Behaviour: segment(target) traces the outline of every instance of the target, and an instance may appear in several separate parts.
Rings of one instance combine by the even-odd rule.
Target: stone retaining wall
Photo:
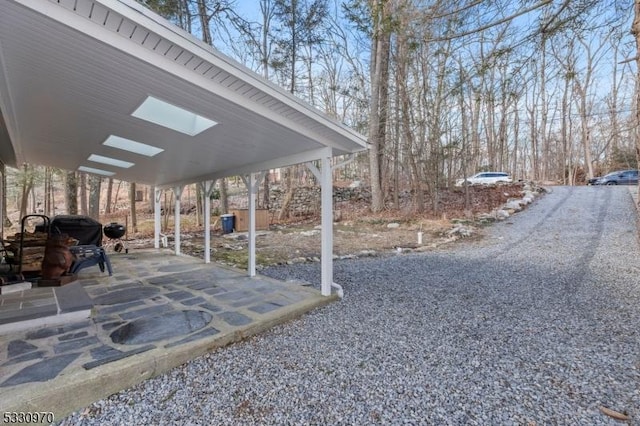
[[[299,187],[295,189],[292,201],[290,205],[290,213],[293,215],[306,215],[320,212],[321,204],[321,191],[319,187]],[[354,188],[349,188],[333,187],[334,203],[370,199],[370,195],[367,189],[362,187]],[[285,193],[279,188],[272,188],[270,191],[270,210],[278,210],[281,208]]]

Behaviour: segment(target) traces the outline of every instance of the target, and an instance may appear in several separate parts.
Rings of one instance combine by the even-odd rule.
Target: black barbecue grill
[[[126,233],[126,227],[123,225],[116,222],[112,222],[109,224],[104,226],[104,235],[110,240],[108,244],[110,245],[113,244],[114,251],[121,252],[124,247],[126,253],[128,253],[128,249],[125,244],[122,238]]]
[[[50,234],[66,234],[73,238],[78,240],[78,245],[89,245],[102,246],[102,224],[88,216],[76,215],[57,215],[50,221]]]

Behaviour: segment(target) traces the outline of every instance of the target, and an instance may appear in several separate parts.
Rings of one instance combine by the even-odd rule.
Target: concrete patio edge
[[[160,347],[125,359],[106,364],[88,371],[78,371],[63,375],[48,381],[27,386],[14,393],[2,402],[1,412],[54,412],[56,421],[69,415],[73,412],[92,403],[166,372],[211,351],[245,339],[269,329],[276,325],[290,321],[304,314],[338,300],[338,296],[334,294],[327,297],[319,296],[311,300],[306,300],[275,311],[259,322],[207,338],[169,348]]]

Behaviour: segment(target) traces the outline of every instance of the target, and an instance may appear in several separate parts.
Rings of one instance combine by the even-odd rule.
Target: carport
[[[155,247],[160,244],[160,195],[165,189],[175,192],[175,253],[180,254],[180,197],[185,184],[200,183],[209,195],[215,179],[235,175],[243,176],[249,195],[249,276],[255,275],[255,191],[267,170],[305,162],[321,184],[321,294],[330,296],[333,283],[332,157],[366,150],[366,141],[362,136],[325,115],[202,42],[132,0],[4,0],[0,7],[0,161],[15,168],[24,163],[46,165],[68,170],[76,170],[155,186]],[[209,262],[210,244],[209,197],[205,195],[205,262]],[[318,170],[312,162],[318,160],[321,165]]]

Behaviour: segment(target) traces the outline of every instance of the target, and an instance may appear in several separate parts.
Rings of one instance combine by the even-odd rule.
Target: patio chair
[[[98,265],[101,272],[105,272],[105,264],[110,277],[112,274],[112,267],[108,256],[104,248],[94,245],[77,245],[69,247],[69,248],[75,259],[70,269],[70,273],[74,274],[82,269],[93,266]]]

